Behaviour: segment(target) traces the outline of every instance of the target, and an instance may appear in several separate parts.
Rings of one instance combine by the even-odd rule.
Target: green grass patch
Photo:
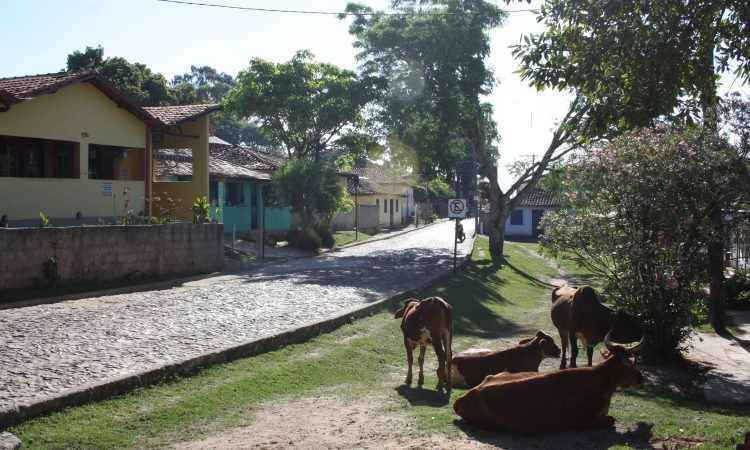
[[[398,321],[387,311],[359,321],[305,343],[203,370],[195,375],[136,391],[113,399],[70,409],[26,422],[10,430],[23,440],[25,448],[105,448],[162,447],[179,440],[189,440],[248,423],[254,410],[267,400],[296,399],[333,386],[343,396],[377,395],[394,401],[393,413],[411,415],[417,419],[418,428],[408,433],[459,435],[451,405],[464,391],[456,388],[449,401],[432,390],[437,381],[433,370],[427,370],[424,390],[399,387],[405,373],[405,356]],[[560,276],[555,266],[535,253],[536,243],[506,243],[507,263],[500,268],[491,263],[486,239],[478,238],[470,267],[419,295],[439,295],[447,299],[454,307],[454,352],[475,345],[498,346],[493,341],[499,338],[517,339],[539,329],[553,330],[549,317],[549,278]],[[641,421],[653,423],[652,433],[657,439],[673,436],[705,439],[702,448],[726,448],[737,442],[750,422],[750,409],[719,409],[708,407],[700,401],[679,396],[661,388],[645,387],[614,395],[611,411],[621,425],[631,427]]]
[[[368,239],[373,236],[367,234],[360,231],[358,234],[358,239],[355,239],[355,231],[338,231],[333,233],[334,238],[336,247],[340,247],[351,243],[356,241],[362,241]]]

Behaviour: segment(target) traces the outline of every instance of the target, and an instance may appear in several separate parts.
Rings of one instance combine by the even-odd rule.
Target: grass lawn
[[[410,389],[400,386],[405,375],[405,358],[399,324],[387,311],[356,322],[303,344],[204,370],[194,376],[139,390],[110,400],[74,408],[27,422],[10,430],[21,438],[26,448],[127,448],[162,447],[178,441],[189,441],[253,425],[253,415],[269,405],[312,399],[313,404],[321,393],[332,393],[346,399],[381,399],[388,406],[379,413],[406,418],[413,426],[388,428],[387,433],[414,436],[439,436],[446,441],[476,439],[507,447],[561,448],[543,441],[548,437],[525,437],[524,445],[512,440],[521,438],[505,433],[486,433],[462,425],[452,411],[451,403],[465,391],[456,388],[449,401],[433,391],[436,381],[433,368],[434,354],[428,353],[425,369],[425,389]],[[548,316],[550,286],[545,281],[560,275],[555,265],[535,254],[536,244],[508,243],[506,249],[508,263],[499,270],[491,264],[486,239],[478,238],[471,267],[420,295],[442,295],[454,306],[454,352],[475,345],[498,347],[497,339],[506,339],[505,345],[540,328],[553,331]],[[750,409],[725,409],[706,406],[699,401],[679,396],[655,385],[614,395],[610,412],[617,419],[618,429],[596,434],[568,433],[569,445],[580,447],[579,440],[594,439],[595,448],[624,447],[635,439],[633,434],[640,421],[652,424],[650,439],[674,442],[702,441],[702,448],[733,448],[745,431],[750,431]],[[321,408],[323,414],[335,416],[336,408]],[[546,367],[557,367],[558,361],[546,360]]]
[[[333,233],[334,238],[336,247],[340,247],[346,245],[355,241],[355,231],[338,231]],[[370,238],[371,235],[364,233],[360,231],[358,234],[358,241],[362,241]]]

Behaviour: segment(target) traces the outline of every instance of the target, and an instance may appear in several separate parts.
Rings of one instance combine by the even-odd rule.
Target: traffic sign
[[[467,205],[466,204],[466,199],[449,199],[448,204],[448,213],[449,218],[465,218],[466,216]]]

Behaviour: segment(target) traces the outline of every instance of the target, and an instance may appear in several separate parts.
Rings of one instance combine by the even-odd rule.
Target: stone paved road
[[[335,316],[414,286],[433,276],[450,270],[452,263],[452,223],[443,223],[393,238],[350,248],[318,258],[306,258],[261,268],[246,273],[192,282],[176,288],[103,297],[0,311],[0,409],[10,408],[16,403],[33,403],[59,395],[64,391],[116,377],[140,373],[174,362],[277,333],[308,323]],[[467,255],[471,246],[471,238],[459,246],[459,255]],[[473,219],[463,222],[468,237],[473,232]]]

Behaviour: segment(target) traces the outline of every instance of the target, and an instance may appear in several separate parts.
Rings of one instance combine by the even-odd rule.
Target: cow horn
[[[610,352],[614,351],[615,346],[612,344],[610,340],[611,330],[606,334],[603,344]]]
[[[637,343],[632,346],[627,348],[627,349],[630,353],[634,355],[638,353],[641,349],[643,345],[645,340],[645,336],[643,336],[638,343]]]

